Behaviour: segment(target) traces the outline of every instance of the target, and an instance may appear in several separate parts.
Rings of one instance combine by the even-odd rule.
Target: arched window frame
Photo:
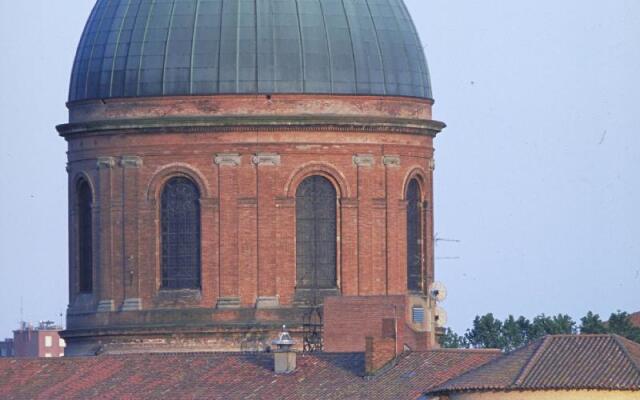
[[[81,176],[76,180],[75,187],[75,198],[76,252],[76,264],[77,292],[81,294],[89,294],[93,293],[94,287],[94,227],[93,215],[94,195],[92,187],[88,180],[85,176]]]
[[[321,302],[322,292],[337,291],[339,286],[339,247],[338,238],[339,216],[339,187],[331,177],[321,172],[313,172],[307,174],[299,180],[295,193],[296,204],[295,209],[296,221],[295,225],[296,237],[296,290],[299,296],[305,294],[314,298],[307,298],[306,300]],[[326,203],[328,209],[324,210],[313,209],[313,216],[314,220],[318,217],[318,213],[323,214],[333,213],[332,219],[327,226],[321,226],[320,229],[331,229],[333,240],[331,244],[333,256],[331,271],[322,271],[314,270],[313,274],[328,272],[331,284],[322,284],[318,280],[318,275],[315,275],[310,285],[305,285],[301,284],[301,275],[303,266],[300,263],[301,252],[302,248],[300,238],[303,233],[301,231],[301,223],[300,219],[301,215],[300,191],[308,184],[312,184],[313,180],[326,184],[325,188],[331,188],[331,195],[332,203]],[[313,243],[314,250],[313,263],[317,262],[317,241]],[[313,227],[314,232],[318,227],[315,221]]]
[[[424,202],[423,189],[424,184],[418,176],[413,176],[408,181],[405,194],[406,206],[406,235],[407,291],[416,293],[424,291],[425,257],[425,218],[423,204]]]
[[[159,205],[158,209],[159,215],[160,261],[160,289],[164,291],[179,290],[202,290],[202,211],[201,207],[202,191],[196,180],[185,174],[175,174],[166,177],[160,188],[158,195]],[[185,217],[191,220],[182,220],[188,225],[183,232],[169,232],[168,229],[175,229],[178,221],[174,220],[170,221],[167,218],[177,218],[175,215],[171,217],[170,212],[176,212],[180,210],[169,210],[167,202],[168,190],[172,190],[172,184],[187,184],[193,191],[194,199],[192,200],[195,207],[192,214]],[[168,240],[169,236],[177,236],[182,234],[182,238],[177,240],[188,240],[188,236],[192,236],[190,243],[193,247],[189,254],[176,255],[176,250],[180,247],[172,248]],[[180,277],[181,269],[185,269],[185,265],[180,266],[180,260],[175,259],[181,257],[191,260],[191,265],[186,269],[191,269],[190,276],[186,277]]]

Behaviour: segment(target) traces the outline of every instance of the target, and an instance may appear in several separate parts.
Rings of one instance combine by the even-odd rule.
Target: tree
[[[501,329],[503,350],[507,351],[511,351],[526,345],[529,341],[529,337],[531,330],[531,322],[523,316],[521,316],[516,320],[513,315],[509,315],[502,325],[502,331]]]
[[[559,314],[555,316],[538,315],[531,321],[522,316],[515,318],[512,314],[503,322],[490,313],[483,316],[476,316],[473,322],[473,328],[467,331],[464,336],[457,335],[454,331],[448,328],[440,339],[441,346],[447,348],[497,348],[506,351],[513,351],[547,335],[572,334],[595,334],[614,333],[640,343],[640,328],[633,326],[629,313],[619,312],[612,314],[607,323],[601,320],[599,315],[590,312],[580,320],[579,330],[576,323],[568,314]]]
[[[443,348],[450,348],[454,349],[461,348],[470,348],[469,343],[465,337],[457,334],[450,328],[446,328],[444,335],[440,336],[439,339],[440,346]]]
[[[576,329],[576,324],[570,316],[565,314],[558,314],[557,316],[551,317],[542,314],[534,318],[529,337],[530,340],[534,340],[542,337],[548,335],[570,334],[574,334],[578,331]]]
[[[608,332],[607,327],[598,314],[594,314],[593,312],[589,311],[586,316],[581,319],[580,332],[582,334],[603,334]]]
[[[630,340],[640,343],[640,328],[636,327],[632,324],[631,319],[629,314],[625,312],[617,311],[619,312],[611,314],[611,315],[607,324],[609,332],[622,336]]]
[[[493,314],[489,313],[481,317],[477,315],[473,323],[473,328],[466,333],[465,337],[468,341],[470,345],[476,348],[497,348],[502,349],[504,346],[502,334],[502,329],[503,325],[501,321],[493,317]]]

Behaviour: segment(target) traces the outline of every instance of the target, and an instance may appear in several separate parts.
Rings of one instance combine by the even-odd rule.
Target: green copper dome
[[[422,46],[411,18],[402,0],[98,0],[89,18],[80,42],[71,79],[69,101],[124,97],[235,94],[301,93],[404,96],[432,98],[429,74]]]

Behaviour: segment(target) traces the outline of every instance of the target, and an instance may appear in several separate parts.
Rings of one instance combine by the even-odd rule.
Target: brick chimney
[[[366,337],[365,342],[366,349],[365,352],[365,375],[370,376],[374,375],[388,365],[392,364],[396,358],[396,339],[392,337],[380,338],[370,337]]]
[[[276,347],[274,351],[274,371],[278,374],[288,374],[294,372],[296,368],[296,361],[297,357],[293,346],[295,342],[286,330],[286,326],[283,326],[283,330],[279,335],[277,339],[271,343]]]

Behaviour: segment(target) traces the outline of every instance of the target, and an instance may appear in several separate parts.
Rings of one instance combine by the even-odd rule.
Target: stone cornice
[[[123,133],[129,132],[142,133],[182,133],[264,131],[360,131],[364,132],[399,133],[435,136],[447,125],[438,121],[418,119],[367,117],[322,116],[318,117],[311,116],[285,117],[272,116],[268,117],[241,116],[223,117],[203,117],[166,117],[116,120],[110,120],[65,124],[57,126],[57,130],[62,137],[69,138],[77,135]]]

